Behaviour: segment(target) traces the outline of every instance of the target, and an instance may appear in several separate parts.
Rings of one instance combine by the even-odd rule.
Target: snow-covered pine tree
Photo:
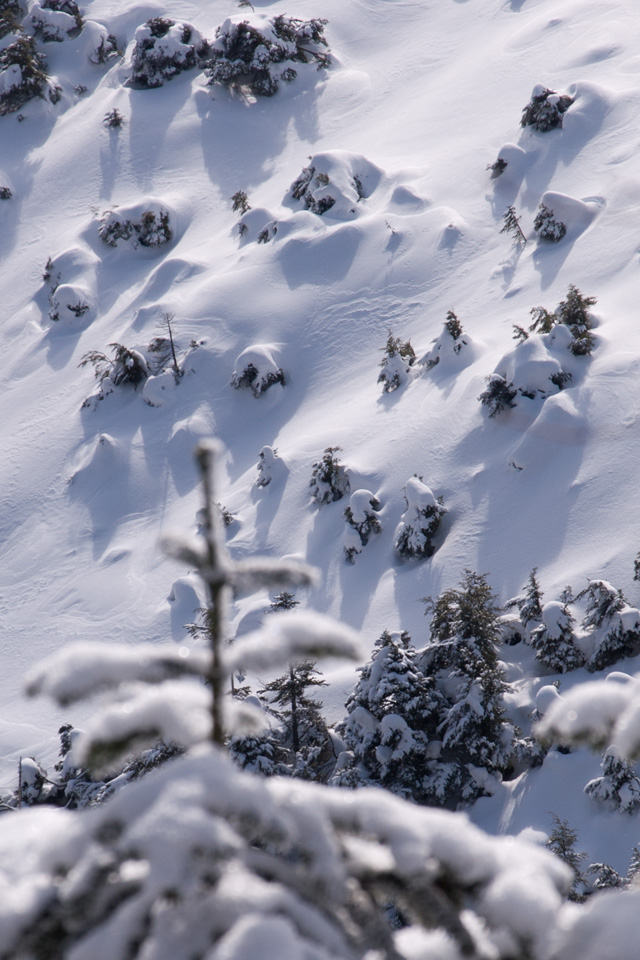
[[[512,408],[516,406],[515,399],[517,395],[517,390],[514,386],[513,382],[507,381],[501,374],[494,373],[486,378],[487,388],[477,397],[481,404],[488,408],[488,415],[491,419],[507,408]]]
[[[523,589],[524,593],[509,600],[505,605],[506,611],[515,607],[519,610],[519,622],[522,629],[524,638],[528,640],[532,630],[542,623],[542,608],[543,594],[537,576],[537,567],[533,567],[527,583]]]
[[[534,228],[540,239],[552,242],[559,242],[566,234],[566,225],[561,221],[555,217],[554,212],[543,203],[539,205],[538,211],[534,220]]]
[[[584,665],[585,656],[576,644],[573,628],[575,621],[567,604],[560,601],[550,601],[542,607],[542,623],[531,631],[529,642],[536,651],[536,659],[554,672],[568,672]]]
[[[425,802],[429,793],[424,788],[430,785],[428,751],[430,735],[434,735],[440,701],[433,681],[426,678],[417,665],[416,652],[406,631],[392,632],[385,630],[376,642],[370,661],[359,670],[360,677],[346,704],[348,716],[337,728],[350,754],[347,762],[343,756],[333,782],[338,785],[374,784],[382,786],[399,795],[420,802]]]
[[[521,120],[521,126],[531,126],[538,131],[546,132],[562,125],[563,115],[575,100],[567,95],[560,95],[539,83],[534,86],[530,101],[524,109]]]
[[[369,490],[360,489],[351,494],[349,506],[345,510],[343,515],[347,524],[344,550],[346,559],[350,563],[354,563],[356,557],[367,544],[372,534],[380,532],[382,528],[378,514],[380,503],[376,496]]]
[[[340,462],[336,454],[341,448],[337,446],[325,448],[322,459],[314,463],[310,483],[312,497],[320,505],[334,502],[342,498],[349,490],[349,481],[346,469]]]
[[[527,239],[520,225],[521,218],[517,216],[515,207],[509,205],[503,216],[503,226],[500,233],[506,233],[510,234],[517,245],[526,245]]]
[[[577,832],[571,828],[567,820],[559,818],[556,814],[551,814],[554,826],[546,842],[546,847],[550,850],[571,869],[573,876],[573,881],[567,898],[577,903],[584,901],[585,897],[586,880],[581,869],[581,865],[587,858],[587,853],[575,851],[575,847],[578,837]]]
[[[335,764],[335,755],[330,737],[321,712],[322,702],[310,695],[309,689],[327,685],[311,659],[289,666],[286,673],[267,683],[258,692],[268,712],[280,722],[281,728],[275,732],[270,741],[276,750],[276,772],[309,780],[327,781]]]
[[[622,812],[633,813],[640,805],[640,779],[634,771],[633,765],[621,755],[613,744],[604,752],[602,760],[602,776],[589,780],[584,789],[586,794],[595,800]]]
[[[404,341],[399,337],[394,337],[390,329],[389,331],[386,345],[383,349],[383,357],[380,363],[381,370],[377,382],[382,383],[384,392],[393,392],[406,382],[409,371],[416,358],[415,352],[411,344],[410,340]]]
[[[576,601],[587,599],[585,615],[582,621],[582,627],[593,636],[594,650],[587,663],[587,668],[592,672],[603,669],[626,657],[635,655],[640,647],[640,611],[630,606],[621,591],[605,580],[591,580],[588,584],[576,597]]]
[[[500,776],[509,769],[513,752],[514,730],[505,717],[504,696],[506,685],[498,660],[499,622],[496,600],[484,576],[466,569],[458,589],[448,589],[435,600],[426,599],[426,613],[431,615],[431,641],[422,655],[419,666],[434,680],[443,700],[437,726],[438,737],[443,743],[438,763],[442,776],[436,781],[438,790],[445,784],[446,794],[440,801],[453,806],[462,803],[469,803],[490,791],[492,778]]]
[[[441,522],[442,517],[447,511],[443,504],[442,497],[436,498],[430,488],[419,477],[415,476],[407,481],[404,492],[405,496],[406,508],[396,529],[394,537],[395,550],[401,558],[418,559],[430,557],[435,551],[433,541]]]

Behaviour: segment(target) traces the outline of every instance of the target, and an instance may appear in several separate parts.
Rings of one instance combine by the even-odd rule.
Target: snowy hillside
[[[3,630],[0,718],[1,787],[11,787],[19,755],[55,755],[59,723],[84,721],[23,694],[23,673],[71,640],[181,640],[202,599],[196,577],[163,554],[158,538],[172,529],[196,530],[201,500],[192,452],[198,440],[215,434],[227,448],[221,503],[234,517],[226,536],[234,559],[259,554],[304,559],[320,570],[320,584],[303,597],[308,608],[339,618],[360,632],[368,650],[384,630],[407,630],[418,648],[430,639],[422,599],[459,584],[465,568],[484,574],[501,604],[521,592],[534,566],[547,602],[600,578],[621,589],[632,608],[640,605],[640,587],[633,579],[640,534],[635,471],[640,441],[640,338],[635,311],[639,267],[637,133],[640,26],[634,5],[617,0],[359,0],[253,1],[253,11],[226,0],[161,4],[88,0],[80,33],[36,4],[46,23],[61,23],[62,41],[38,39],[52,91],[0,116],[0,227],[0,309],[3,342],[0,393],[0,596]],[[156,86],[129,83],[138,28],[157,16],[192,25],[192,49],[229,17],[261,25],[280,14],[324,18],[330,65],[296,64],[297,76],[268,98],[213,83],[196,63]],[[599,756],[580,750],[557,754],[472,807],[471,818],[492,832],[548,834],[551,812],[570,820],[591,860],[606,860],[623,873],[640,834],[632,817],[601,809],[582,789],[599,771]],[[320,506],[311,498],[311,472],[327,447],[338,447],[350,492],[371,491],[381,528],[349,565],[343,549],[354,542],[343,515],[350,496]],[[595,301],[592,353],[572,352],[567,327],[517,343],[512,326],[530,328],[534,307],[553,312],[572,286]],[[416,475],[446,507],[428,559],[401,560],[393,542]],[[503,648],[513,719],[528,729],[538,690],[557,678],[522,644]],[[570,100],[557,128],[545,131],[519,124],[526,105],[544,87]],[[356,671],[330,663],[325,705],[329,722],[341,721]],[[413,364],[395,359],[399,387],[387,392],[377,378],[389,331],[416,352]],[[491,416],[478,399],[494,372],[513,384],[515,404]],[[232,627],[239,635],[253,629],[270,599],[264,591],[236,602]],[[542,203],[566,226],[559,241],[539,239],[533,225]],[[166,333],[169,315],[179,377],[171,357],[148,348]],[[502,230],[507,208],[514,207],[527,243]],[[581,669],[561,676],[560,693],[593,676]],[[144,367],[138,387],[117,380],[136,361]],[[266,447],[272,480],[259,486],[258,455]],[[166,41],[168,53],[186,59],[184,34]],[[16,87],[11,67],[0,74],[0,97]],[[443,327],[451,310],[463,328],[457,339]],[[633,660],[622,660],[613,669],[635,671]],[[367,497],[351,501],[357,517]]]

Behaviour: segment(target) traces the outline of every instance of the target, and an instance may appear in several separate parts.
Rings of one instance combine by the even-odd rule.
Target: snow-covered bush
[[[516,406],[515,401],[518,392],[513,383],[498,373],[495,373],[486,378],[487,384],[487,388],[479,395],[478,399],[488,410],[488,417],[493,418],[505,409]]]
[[[253,345],[242,352],[236,359],[235,368],[230,381],[234,389],[249,388],[257,399],[272,386],[277,383],[285,386],[285,375],[276,358],[276,348],[271,345]]]
[[[640,779],[636,774],[632,765],[620,755],[615,746],[610,746],[604,753],[602,761],[602,776],[589,781],[585,787],[585,793],[593,799],[621,812],[633,813],[640,805]]]
[[[554,672],[564,673],[582,667],[585,662],[585,656],[576,644],[573,626],[575,621],[566,604],[559,601],[551,601],[542,606],[541,615],[542,623],[530,632],[530,644],[536,651],[536,659]]]
[[[7,34],[12,33],[17,34],[21,28],[21,21],[24,16],[24,12],[21,5],[20,0],[3,0],[0,3],[0,39],[4,38]]]
[[[12,199],[13,194],[10,188],[5,186],[0,186],[0,200],[7,200]]]
[[[607,581],[601,580],[593,580],[576,596],[576,602],[587,598],[586,612],[582,622],[583,628],[593,637],[594,650],[587,663],[587,667],[591,672],[604,669],[622,659],[637,654],[640,650],[640,610],[630,607],[623,594]]]
[[[94,367],[94,375],[98,382],[99,390],[98,395],[86,399],[83,406],[91,404],[93,399],[101,399],[105,395],[110,392],[113,386],[130,385],[136,388],[148,378],[150,372],[146,358],[138,350],[124,346],[117,342],[110,345],[113,355],[112,359],[100,351],[91,351],[85,354],[79,364],[80,368],[89,365]]]
[[[154,88],[162,86],[165,81],[170,80],[182,72],[204,64],[210,52],[210,45],[192,25],[162,17],[153,17],[135,31],[135,43],[131,56],[132,73],[129,82],[135,87]]]
[[[455,313],[449,309],[441,334],[433,341],[433,345],[426,355],[419,362],[429,371],[443,360],[445,361],[452,355],[457,358],[463,349],[471,342],[469,336],[464,333],[461,323]]]
[[[341,448],[337,446],[325,448],[322,459],[314,463],[310,482],[311,494],[315,502],[321,505],[340,500],[349,491],[350,485],[347,472],[336,455]]]
[[[540,84],[536,84],[533,89],[530,101],[524,109],[521,120],[521,127],[531,126],[538,131],[545,132],[556,128],[562,125],[563,115],[575,100],[567,95],[560,95]]]
[[[383,392],[392,392],[399,388],[406,380],[410,368],[414,363],[416,356],[410,341],[403,342],[399,336],[394,338],[391,330],[389,332],[386,345],[383,349],[383,357],[380,363],[381,369],[377,383],[383,383]]]
[[[151,204],[148,209],[135,210],[130,212],[116,209],[105,212],[100,219],[100,225],[98,229],[98,236],[107,246],[116,247],[120,240],[129,241],[134,249],[139,245],[149,248],[160,247],[170,242],[173,236],[173,232],[171,228],[169,211],[158,204]]]
[[[270,484],[273,478],[273,472],[277,462],[280,458],[276,449],[266,444],[259,452],[259,459],[257,467],[258,471],[258,478],[255,484],[259,487],[265,487]]]
[[[362,552],[362,548],[367,544],[371,535],[380,532],[382,528],[378,515],[380,508],[380,502],[371,491],[364,489],[358,489],[351,495],[349,505],[345,510],[343,515],[347,523],[344,550],[347,561],[351,563],[355,563],[355,557]]]
[[[380,179],[381,171],[363,156],[343,151],[334,150],[315,154],[309,158],[309,163],[293,183],[285,201],[291,205],[291,201],[320,216],[331,210],[331,218],[350,220],[357,214],[360,201],[370,196],[375,189]]]
[[[554,216],[554,211],[550,209],[543,203],[540,203],[534,222],[534,228],[540,239],[552,242],[558,242],[566,235],[566,225]]]
[[[435,550],[433,540],[439,528],[442,516],[447,512],[441,498],[436,498],[430,488],[417,477],[412,477],[407,482],[404,489],[406,507],[394,536],[395,551],[402,558],[416,558],[420,559],[431,556]]]
[[[35,97],[44,98],[46,94],[52,103],[56,103],[60,96],[60,88],[49,82],[46,71],[46,59],[37,49],[33,37],[21,35],[0,51],[0,116],[19,110],[26,102]]]
[[[87,20],[84,25],[81,38],[84,43],[85,54],[90,62],[94,64],[104,64],[118,55],[118,47],[117,38],[102,24],[92,20]],[[80,94],[76,87],[76,92]]]
[[[49,300],[50,305],[49,314],[50,319],[55,322],[63,321],[65,325],[78,326],[85,326],[95,317],[96,309],[94,299],[86,287],[79,284],[64,283],[57,285],[50,295]]]
[[[45,42],[61,42],[78,33],[82,29],[83,21],[79,7],[75,0],[44,0],[40,3],[36,1],[30,8],[29,18],[35,34]]]
[[[114,129],[118,129],[122,127],[124,123],[124,117],[120,111],[116,108],[113,108],[104,115],[103,124],[108,127]]]
[[[211,45],[206,71],[209,85],[219,84],[230,87],[246,88],[255,95],[270,96],[277,92],[280,81],[291,82],[298,76],[291,63],[304,64],[314,62],[320,67],[328,66],[330,62],[324,31],[327,20],[317,19],[306,21],[281,15],[271,19],[263,16],[252,17],[254,22],[229,18],[217,29],[215,39]]]
[[[585,297],[574,285],[569,285],[566,300],[561,301],[553,312],[549,312],[545,307],[536,307],[531,310],[533,321],[529,328],[530,332],[550,333],[556,325],[563,324],[570,330],[572,337],[570,345],[571,352],[577,356],[589,355],[593,348],[595,338],[591,331],[593,326],[593,318],[590,312],[589,308],[597,302],[595,297]],[[519,328],[520,334],[526,336],[526,332]]]

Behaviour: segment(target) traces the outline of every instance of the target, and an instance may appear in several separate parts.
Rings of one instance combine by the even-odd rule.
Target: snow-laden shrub
[[[35,34],[45,42],[61,42],[77,34],[82,29],[83,21],[79,8],[75,0],[42,0],[42,3],[36,1],[30,9],[29,18]]]
[[[593,779],[587,783],[584,789],[587,795],[609,807],[623,812],[632,813],[640,806],[640,779],[636,774],[632,765],[621,756],[615,746],[610,746],[604,753],[602,761],[602,776]]]
[[[405,492],[406,509],[395,532],[394,539],[395,550],[401,558],[420,558],[430,557],[434,551],[433,539],[437,532],[443,515],[447,512],[441,497],[436,498],[430,488],[417,477],[412,477],[406,483]]]
[[[148,378],[150,372],[148,362],[141,352],[118,343],[111,343],[111,347],[113,356],[111,358],[99,351],[91,351],[85,354],[79,363],[79,367],[93,366],[95,378],[104,390],[108,391],[111,386],[130,385],[136,388]]]
[[[254,345],[244,350],[236,359],[235,368],[230,381],[234,389],[249,388],[257,399],[272,386],[277,383],[285,386],[285,375],[276,358],[276,349],[271,345]]]
[[[173,237],[169,211],[156,203],[152,203],[145,208],[126,210],[116,209],[105,212],[100,219],[100,224],[98,230],[98,236],[107,246],[116,247],[120,241],[129,241],[134,250],[138,245],[149,248],[154,248],[162,246],[170,242]]]
[[[315,62],[320,67],[328,66],[330,62],[324,31],[327,20],[317,19],[306,21],[282,15],[271,19],[264,16],[253,16],[252,21],[228,18],[217,29],[215,39],[211,46],[206,72],[209,85],[219,84],[230,87],[246,88],[255,95],[270,96],[277,92],[281,81],[292,82],[298,74],[290,64]]]
[[[380,507],[380,502],[370,490],[360,489],[351,494],[349,506],[345,510],[343,515],[347,524],[344,549],[346,560],[351,563],[355,563],[355,558],[362,550],[373,533],[379,533],[382,529],[378,514]]]
[[[480,394],[478,398],[482,405],[487,407],[489,417],[493,418],[505,409],[516,406],[514,401],[517,394],[517,390],[512,381],[508,381],[505,377],[498,373],[495,373],[486,378],[487,386],[485,390]]]
[[[258,478],[255,484],[259,487],[265,487],[270,484],[273,478],[274,469],[277,465],[277,461],[280,460],[276,449],[266,444],[259,452],[259,459],[257,467],[258,471]]]
[[[461,353],[471,342],[471,338],[464,332],[461,324],[455,313],[449,309],[441,334],[434,340],[431,348],[419,361],[420,365],[424,365],[428,371],[438,365],[442,360],[446,362],[452,357],[458,357]]]
[[[83,44],[85,55],[92,64],[104,64],[118,55],[117,38],[109,32],[105,25],[88,19],[84,24],[80,40]]]
[[[380,363],[381,370],[378,377],[378,383],[382,383],[384,392],[393,392],[406,382],[409,370],[415,361],[416,355],[410,341],[404,341],[399,337],[394,337],[390,330],[383,352],[383,357]]]
[[[46,69],[46,58],[38,52],[33,37],[21,35],[7,46],[0,50],[0,116],[16,111],[32,98],[38,97],[43,98],[47,95],[52,103],[58,102],[60,94],[59,88],[48,80]]]
[[[342,498],[349,490],[350,484],[346,469],[340,462],[336,454],[341,448],[337,446],[325,448],[322,459],[313,464],[310,486],[313,499],[320,505],[334,502]]]
[[[542,623],[531,632],[530,644],[536,651],[536,659],[554,672],[563,673],[582,667],[585,663],[585,656],[576,644],[573,628],[575,621],[566,604],[559,601],[552,601],[543,605],[541,613]]]
[[[538,131],[545,132],[556,128],[562,125],[562,119],[564,114],[575,100],[567,95],[560,95],[540,84],[536,84],[533,89],[530,101],[524,109],[521,120],[521,127],[531,126]]]
[[[318,153],[309,158],[309,163],[293,183],[285,200],[290,206],[292,201],[315,214],[321,216],[331,210],[331,218],[347,220],[353,219],[357,214],[360,201],[369,197],[375,189],[381,177],[381,171],[363,156],[338,150]]]
[[[193,26],[185,22],[179,22],[163,17],[156,17],[149,20],[135,31],[135,43],[131,56],[132,73],[129,82],[135,87],[156,88],[184,71],[203,65],[210,51],[210,45]]]
[[[554,311],[550,312],[545,307],[535,307],[530,311],[533,321],[529,328],[530,332],[550,333],[559,324],[565,325],[571,333],[572,339],[568,346],[575,356],[589,355],[593,348],[595,340],[592,330],[594,319],[589,308],[597,302],[595,297],[584,296],[574,285],[569,285],[566,299],[560,302]],[[517,328],[518,335],[526,338],[528,333],[521,328]]]
[[[56,323],[62,321],[65,325],[78,326],[85,326],[95,318],[96,308],[94,298],[87,288],[78,284],[66,283],[57,285],[50,295],[49,301],[50,305],[49,318]]]
[[[640,651],[640,610],[630,606],[621,591],[605,580],[593,580],[576,596],[576,601],[587,600],[585,615],[582,621],[582,626],[591,638],[594,646],[593,652],[587,663],[587,667],[591,672],[603,669],[626,657],[633,656]]]
[[[550,209],[543,203],[540,203],[534,222],[534,228],[540,239],[552,242],[558,242],[566,235],[566,225],[554,216],[554,211]]]
[[[0,186],[0,200],[7,200],[12,199],[13,195],[11,189],[6,186]]]

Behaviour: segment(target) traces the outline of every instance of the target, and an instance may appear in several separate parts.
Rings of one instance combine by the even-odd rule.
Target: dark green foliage
[[[564,114],[575,100],[567,95],[558,95],[550,89],[537,87],[530,101],[524,109],[521,120],[521,126],[531,126],[538,131],[546,132],[562,125],[562,119]]]
[[[0,200],[8,200],[12,198],[12,194],[11,190],[7,187],[0,187]]]
[[[0,5],[0,39],[11,33],[17,33],[20,29],[20,21],[25,14],[18,0],[1,0]]]
[[[105,115],[102,122],[108,127],[113,128],[119,128],[123,126],[124,122],[124,117],[117,108],[114,108]]]
[[[508,162],[502,158],[498,158],[497,160],[492,163],[487,165],[486,169],[492,171],[492,179],[499,177],[504,171],[508,165]]]
[[[586,853],[576,851],[577,833],[571,829],[567,820],[563,819],[552,813],[554,827],[546,843],[546,847],[570,867],[574,874],[574,878],[567,899],[577,902],[583,902],[585,898],[584,890],[586,881],[581,869],[581,865],[587,857]]]
[[[169,213],[163,209],[157,212],[150,210],[143,212],[138,222],[126,219],[122,219],[108,212],[104,215],[97,234],[105,244],[115,248],[120,240],[131,240],[135,247],[138,243],[145,247],[156,247],[161,246],[169,242],[173,235],[169,221]]]
[[[538,567],[534,567],[530,573],[528,582],[525,588],[525,594],[521,604],[519,604],[520,615],[522,622],[525,627],[531,622],[539,623],[542,618],[542,604],[543,596],[542,591],[536,576]]]
[[[493,418],[505,409],[516,407],[515,398],[517,395],[517,391],[512,382],[508,382],[505,378],[495,373],[486,378],[487,388],[480,394],[478,398],[482,404],[488,408],[488,414],[490,418]]]
[[[239,190],[231,197],[232,205],[233,203],[232,209],[235,213],[239,211],[241,215],[245,214],[251,207],[248,201],[247,192]]]
[[[454,341],[458,341],[463,335],[463,329],[457,315],[452,311],[448,309],[444,326]],[[456,351],[459,352],[461,344]]]
[[[20,69],[20,83],[7,89],[0,96],[0,116],[19,110],[26,102],[35,97],[43,98],[48,85],[46,70],[46,58],[38,52],[33,37],[20,35],[10,44],[0,51],[0,76],[16,67]],[[59,97],[52,87],[49,92],[50,102],[56,102]]]

